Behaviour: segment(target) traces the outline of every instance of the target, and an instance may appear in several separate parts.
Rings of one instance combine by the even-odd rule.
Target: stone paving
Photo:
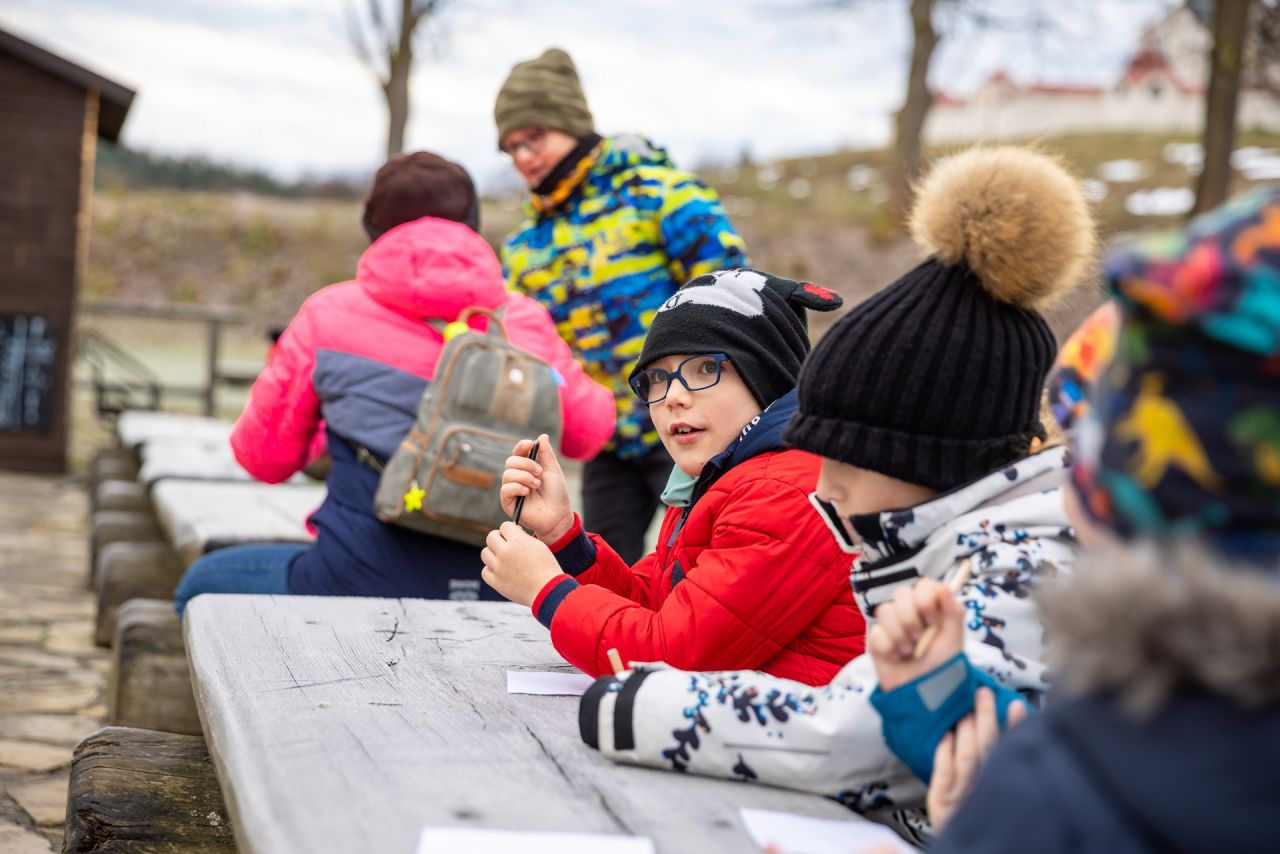
[[[102,725],[109,654],[92,642],[94,599],[88,587],[88,532],[87,501],[82,485],[73,479],[0,473],[0,853],[23,854],[61,850],[71,752],[75,744]]]

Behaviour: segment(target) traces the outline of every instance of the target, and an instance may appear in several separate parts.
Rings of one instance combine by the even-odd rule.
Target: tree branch
[[[375,55],[369,44],[368,36],[356,10],[353,0],[347,0],[343,5],[345,21],[350,43],[358,59],[370,69],[381,83],[385,83],[387,76],[385,68],[380,61],[381,57]]]

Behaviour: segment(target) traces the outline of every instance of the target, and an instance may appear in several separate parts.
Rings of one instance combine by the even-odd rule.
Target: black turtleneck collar
[[[600,135],[593,132],[579,139],[577,144],[544,178],[532,191],[534,195],[547,195],[554,191],[559,184],[587,154],[589,154],[602,139]]]

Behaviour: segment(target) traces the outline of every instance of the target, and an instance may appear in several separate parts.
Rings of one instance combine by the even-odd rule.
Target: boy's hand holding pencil
[[[500,496],[503,509],[511,517],[545,543],[552,544],[569,531],[573,523],[573,513],[566,481],[557,456],[547,435],[543,434],[535,440],[523,440],[516,444],[507,460],[501,483]]]
[[[875,664],[882,691],[889,691],[934,669],[956,655],[963,649],[965,609],[956,597],[970,578],[970,562],[966,559],[946,585],[927,577],[899,591],[893,599],[880,605],[875,612],[876,625],[867,634],[867,649]]]

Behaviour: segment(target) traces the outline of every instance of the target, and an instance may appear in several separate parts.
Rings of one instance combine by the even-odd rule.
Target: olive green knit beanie
[[[563,131],[579,139],[593,132],[594,124],[575,66],[570,56],[562,49],[550,48],[539,57],[516,64],[499,90],[494,110],[500,144],[507,134],[522,127],[543,126]]]

